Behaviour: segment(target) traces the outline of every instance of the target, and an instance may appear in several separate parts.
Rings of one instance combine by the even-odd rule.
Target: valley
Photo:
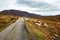
[[[60,16],[43,16],[34,14],[30,14],[30,13],[16,10],[6,10],[1,12],[0,13],[0,40],[60,40],[60,18],[59,20]]]

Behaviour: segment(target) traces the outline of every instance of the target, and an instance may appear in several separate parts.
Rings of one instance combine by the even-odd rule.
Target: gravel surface
[[[16,22],[12,24],[4,30],[1,32],[0,33],[0,40],[28,40],[28,36],[29,36],[27,32],[26,31],[25,27],[24,26],[24,22],[23,18],[19,18]]]

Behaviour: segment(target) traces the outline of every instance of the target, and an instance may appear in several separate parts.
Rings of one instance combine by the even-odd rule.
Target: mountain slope
[[[15,10],[3,10],[5,11],[1,11],[0,14],[4,14],[7,15],[5,14],[11,15],[9,14],[14,15],[25,17],[30,18],[32,18],[43,19],[44,20],[53,21],[60,22],[60,15],[50,16],[43,16],[31,13],[23,11]]]

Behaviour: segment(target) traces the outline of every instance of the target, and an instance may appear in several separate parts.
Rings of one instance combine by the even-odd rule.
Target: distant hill
[[[11,15],[9,14],[13,15],[22,16],[23,17],[34,18],[46,20],[53,21],[60,22],[60,15],[52,16],[43,16],[31,13],[23,11],[17,10],[4,10],[0,12],[0,14],[6,14]]]
[[[6,14],[10,15],[8,14],[15,15],[25,17],[31,17],[29,18],[33,17],[32,18],[40,17],[40,15],[38,15],[31,13],[23,11],[17,10],[4,10],[0,12],[0,14]]]
[[[60,15],[56,15],[54,16],[41,16],[40,19],[51,21],[53,21],[60,22]]]

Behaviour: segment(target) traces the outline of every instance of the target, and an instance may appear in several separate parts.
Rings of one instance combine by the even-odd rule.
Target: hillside
[[[8,38],[9,38],[9,40],[12,39],[13,36],[13,39],[16,39],[17,40],[18,38],[21,38],[21,36],[20,35],[22,35],[22,39],[25,40],[25,39],[23,39],[23,38],[26,38],[27,40],[60,40],[60,15],[56,15],[56,16],[41,16],[41,15],[36,15],[36,14],[29,13],[24,11],[19,11],[19,10],[5,10],[0,12],[0,31],[4,31],[9,25],[13,23],[16,22],[17,19],[20,17],[20,19],[18,20],[18,23],[16,23],[16,25],[13,26],[14,28],[6,35],[6,37],[4,37],[5,39],[8,40]],[[25,34],[28,34],[27,36]],[[14,34],[14,36],[12,34]],[[15,35],[16,33],[17,35]],[[8,29],[9,30],[10,28]],[[14,32],[16,32],[14,33]],[[21,32],[21,34],[20,33]],[[18,36],[16,37],[16,36]],[[27,36],[29,36],[27,37]],[[17,37],[19,37],[17,38]],[[18,30],[18,31],[17,31]],[[22,33],[23,32],[23,33]],[[11,34],[10,33],[11,33]],[[9,35],[10,35],[10,36]],[[8,36],[9,36],[9,37]],[[10,37],[11,37],[11,38]]]
[[[36,37],[37,39],[38,40],[60,40],[60,22],[49,21],[45,20],[32,19],[28,19],[30,20],[26,20],[25,23],[27,31],[32,35]],[[35,35],[36,35],[37,36],[35,36]]]
[[[15,10],[3,10],[5,11],[1,11],[0,14],[4,14],[7,15],[5,14],[11,15],[15,15],[23,17],[32,18],[40,19],[52,21],[60,22],[60,15],[50,16],[43,16],[31,13],[23,11]]]

